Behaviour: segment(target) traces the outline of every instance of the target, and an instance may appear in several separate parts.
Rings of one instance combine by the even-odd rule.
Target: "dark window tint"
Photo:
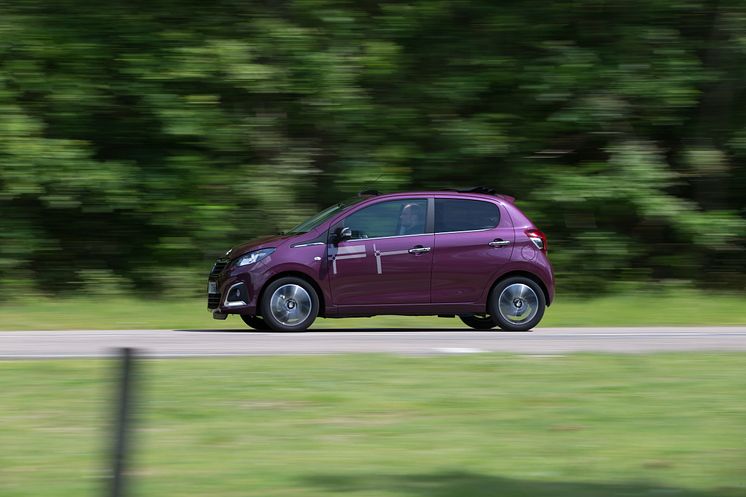
[[[435,232],[444,232],[488,229],[496,227],[499,223],[500,216],[498,206],[490,202],[472,200],[450,199],[435,199]]]
[[[348,216],[343,222],[343,226],[351,228],[354,239],[425,233],[426,223],[427,201],[423,198],[413,200],[401,200],[382,202],[364,208]]]

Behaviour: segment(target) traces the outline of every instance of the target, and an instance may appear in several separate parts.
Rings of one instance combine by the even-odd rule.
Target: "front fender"
[[[309,265],[293,262],[288,262],[275,265],[256,277],[257,298],[253,305],[258,305],[259,296],[268,283],[273,280],[284,275],[296,275],[304,277],[314,283],[317,288],[321,290],[321,303],[322,307],[321,312],[324,313],[324,308],[326,303],[332,302],[329,281],[327,276],[326,261],[323,253],[314,255],[311,259],[314,265]],[[321,257],[320,261],[313,260],[313,257]]]

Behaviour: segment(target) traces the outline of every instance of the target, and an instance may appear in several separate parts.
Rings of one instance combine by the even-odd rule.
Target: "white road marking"
[[[552,358],[565,357],[565,354],[521,354],[520,357],[527,358]]]
[[[464,354],[483,353],[488,352],[487,350],[475,348],[434,348],[433,350],[440,353],[455,354]]]

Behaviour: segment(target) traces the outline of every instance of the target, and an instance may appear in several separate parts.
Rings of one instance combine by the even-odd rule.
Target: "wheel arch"
[[[270,284],[279,279],[286,277],[295,277],[303,280],[312,286],[317,294],[319,301],[319,311],[318,316],[325,317],[326,313],[325,312],[326,308],[324,292],[314,279],[301,271],[288,270],[277,273],[267,280],[262,286],[257,298],[257,314],[259,311],[262,300],[266,289]]]
[[[535,274],[524,270],[514,270],[500,275],[495,280],[490,288],[490,294],[499,283],[504,280],[513,277],[525,277],[535,282],[541,289],[545,297],[546,307],[550,307],[551,303],[548,288],[541,278]]]

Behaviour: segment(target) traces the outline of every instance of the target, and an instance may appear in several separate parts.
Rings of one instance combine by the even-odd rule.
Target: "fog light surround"
[[[231,307],[244,306],[248,305],[248,291],[244,283],[240,282],[231,286],[226,293],[224,304],[225,307]]]

